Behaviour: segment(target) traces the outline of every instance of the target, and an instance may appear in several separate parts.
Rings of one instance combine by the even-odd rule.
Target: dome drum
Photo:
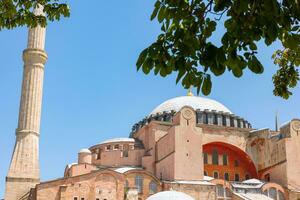
[[[196,111],[196,116],[197,124],[204,124],[221,126],[228,127],[240,128],[251,129],[252,127],[250,123],[242,118],[228,112],[218,111],[214,110],[210,111],[211,110],[206,109],[202,111],[198,108]],[[152,114],[134,125],[133,125],[130,137],[132,137],[135,132],[136,132],[144,126],[148,124],[152,121],[172,122],[173,118],[173,117],[176,113],[173,109],[172,111],[160,113]]]

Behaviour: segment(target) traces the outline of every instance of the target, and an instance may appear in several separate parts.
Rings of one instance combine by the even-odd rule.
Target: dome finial
[[[194,96],[192,92],[192,86],[190,86],[190,88],[188,90],[187,96]]]

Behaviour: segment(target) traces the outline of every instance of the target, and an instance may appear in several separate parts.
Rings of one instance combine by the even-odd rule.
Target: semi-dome
[[[150,196],[150,197],[146,199],[149,200],[193,200],[195,199],[190,196],[182,192],[172,191],[162,191],[164,192],[160,192]]]
[[[167,112],[174,110],[176,112],[178,112],[181,108],[185,106],[189,106],[196,110],[199,109],[203,111],[204,110],[214,111],[228,113],[232,114],[232,113],[227,107],[220,103],[214,100],[207,98],[196,96],[181,96],[179,97],[173,98],[166,101],[161,104],[154,109],[150,114],[150,115],[154,115],[158,113]]]

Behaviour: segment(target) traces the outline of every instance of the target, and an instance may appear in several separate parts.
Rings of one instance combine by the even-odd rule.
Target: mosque
[[[114,138],[99,143],[78,152],[78,162],[66,165],[63,177],[45,182],[40,182],[39,171],[39,134],[44,66],[47,59],[47,55],[44,50],[45,38],[45,28],[37,27],[29,30],[28,45],[23,54],[24,70],[18,128],[16,130],[16,142],[6,181],[5,200],[273,200],[300,200],[300,132],[300,119],[294,119],[280,126],[276,125],[276,130],[253,128],[250,122],[235,113],[219,102],[208,98],[193,96],[190,91],[187,96],[181,96],[169,99],[159,105],[133,126],[128,138]]]

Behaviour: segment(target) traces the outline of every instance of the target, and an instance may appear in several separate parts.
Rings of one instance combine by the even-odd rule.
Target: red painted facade
[[[214,177],[214,173],[218,172],[218,178],[225,179],[225,173],[229,173],[229,181],[234,181],[237,174],[239,177],[239,181],[251,178],[258,178],[257,171],[254,164],[249,156],[244,152],[238,148],[234,146],[227,144],[219,142],[213,142],[215,143],[210,143],[203,146],[203,153],[208,155],[212,159],[208,159],[208,163],[204,163],[204,169],[205,173],[209,176]],[[213,164],[213,151],[217,152],[218,156],[218,164]],[[227,165],[223,165],[223,155],[227,155]]]

